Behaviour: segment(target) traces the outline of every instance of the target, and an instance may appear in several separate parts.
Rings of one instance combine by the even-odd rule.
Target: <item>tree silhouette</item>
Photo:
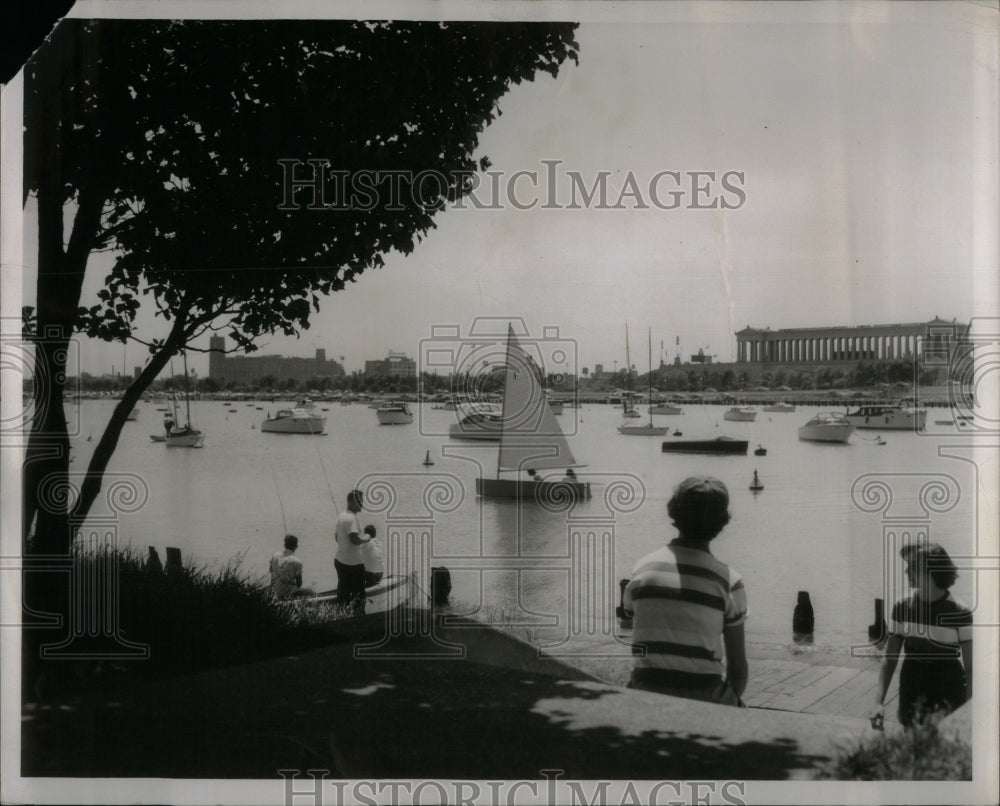
[[[540,69],[554,76],[566,58],[577,59],[573,24],[274,21],[247,22],[63,20],[25,68],[25,193],[36,196],[38,215],[37,310],[27,310],[26,331],[36,339],[36,412],[25,465],[24,537],[35,524],[28,550],[64,554],[93,501],[130,409],[171,358],[207,329],[224,330],[239,348],[253,351],[255,338],[268,333],[298,334],[318,308],[320,296],[341,290],[367,269],[380,268],[389,249],[408,254],[434,224],[434,215],[473,189],[475,172],[489,163],[472,159],[480,132],[499,114],[498,101],[513,84],[532,79]],[[39,501],[40,484],[67,472],[69,444],[62,404],[67,342],[76,332],[107,340],[139,339],[133,330],[142,297],[170,324],[166,339],[147,341],[152,357],[129,387],[104,430],[72,513],[61,501]],[[112,250],[115,261],[94,306],[79,306],[88,259],[96,250]],[[362,190],[347,197],[345,187]]]

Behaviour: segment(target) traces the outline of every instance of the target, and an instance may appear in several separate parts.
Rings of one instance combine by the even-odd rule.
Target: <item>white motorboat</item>
[[[549,399],[548,403],[554,415],[562,415],[563,413],[564,405],[562,401],[557,400],[553,399]]]
[[[413,415],[407,403],[399,401],[386,403],[380,406],[376,412],[379,424],[384,425],[409,424],[413,422]]]
[[[784,402],[778,402],[766,405],[762,408],[764,412],[795,412],[797,407],[793,404],[789,404]]]
[[[316,414],[310,409],[297,407],[292,409],[279,409],[273,417],[269,415],[262,423],[260,431],[270,433],[321,435],[325,434],[326,417]]]
[[[723,418],[728,421],[751,422],[755,421],[757,413],[755,408],[751,406],[738,406],[731,408],[724,413]]]
[[[683,412],[681,407],[679,406],[667,403],[657,403],[649,407],[649,413],[656,415],[681,415]]]
[[[499,441],[503,430],[503,417],[501,409],[491,404],[477,404],[468,408],[458,410],[464,413],[456,423],[452,423],[449,428],[449,437],[456,439],[481,440]]]
[[[926,410],[919,410],[906,409],[898,405],[864,405],[852,412],[846,412],[845,417],[856,429],[902,430],[919,431],[924,429],[927,415]]]
[[[798,429],[799,440],[806,441],[841,443],[847,443],[854,427],[842,414],[832,413],[819,413]]]

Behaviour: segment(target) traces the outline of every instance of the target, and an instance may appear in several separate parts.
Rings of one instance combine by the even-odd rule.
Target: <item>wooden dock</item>
[[[841,665],[828,664],[822,660],[792,660],[775,658],[751,659],[751,675],[743,698],[749,707],[817,714],[866,718],[873,707],[878,680],[878,662],[873,659],[864,659],[860,662]],[[896,701],[898,693],[898,669],[885,701],[885,718],[887,722],[897,722]]]

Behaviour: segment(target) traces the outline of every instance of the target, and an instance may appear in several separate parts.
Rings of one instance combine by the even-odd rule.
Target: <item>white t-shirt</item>
[[[280,598],[290,596],[298,589],[303,567],[303,562],[288,549],[276,553],[272,558],[270,564],[271,583],[274,594]]]
[[[384,559],[383,548],[381,542],[378,538],[373,538],[368,542],[364,543],[361,548],[366,572],[371,573],[380,573],[384,572]]]
[[[337,545],[335,559],[346,565],[359,565],[364,563],[361,546],[354,544],[350,539],[349,534],[356,533],[359,537],[362,533],[362,529],[355,513],[345,509],[338,518],[335,528],[335,538]]]

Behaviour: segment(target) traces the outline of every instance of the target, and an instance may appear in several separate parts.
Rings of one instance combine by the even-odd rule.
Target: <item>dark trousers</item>
[[[364,564],[347,565],[335,559],[335,567],[338,578],[337,600],[340,605],[352,605],[356,612],[364,613],[365,604],[365,568]]]

